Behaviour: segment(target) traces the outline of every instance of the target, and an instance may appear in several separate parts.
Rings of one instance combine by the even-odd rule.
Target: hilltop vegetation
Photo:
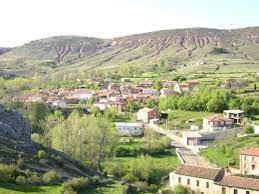
[[[14,48],[10,51],[0,56],[0,67],[4,73],[11,73],[25,75],[45,74],[51,72],[61,71],[61,72],[82,70],[87,71],[95,69],[114,71],[119,67],[128,64],[141,67],[135,71],[152,71],[160,61],[165,61],[166,68],[172,71],[179,70],[180,73],[184,68],[185,74],[188,70],[192,72],[199,71],[203,71],[210,72],[215,70],[222,72],[230,71],[234,67],[240,71],[250,71],[250,68],[259,69],[258,53],[259,47],[259,27],[230,30],[223,30],[200,28],[195,28],[171,30],[167,30],[133,35],[111,39],[104,39],[70,36],[51,37],[46,39],[36,40],[19,47]]]

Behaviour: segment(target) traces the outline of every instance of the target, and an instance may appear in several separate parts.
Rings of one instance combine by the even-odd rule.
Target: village
[[[93,90],[82,87],[73,89],[68,89],[44,90],[22,96],[17,96],[13,98],[13,102],[33,103],[42,102],[51,107],[49,108],[67,110],[82,107],[86,114],[91,114],[93,108],[103,111],[107,109],[113,109],[119,114],[124,114],[128,112],[132,112],[132,118],[128,121],[115,122],[115,125],[119,135],[122,137],[139,137],[144,135],[145,129],[149,128],[162,135],[168,136],[171,140],[171,146],[176,149],[177,156],[182,163],[175,172],[170,173],[169,178],[169,184],[172,189],[180,184],[192,189],[192,193],[216,193],[228,194],[232,193],[237,194],[258,194],[259,186],[259,180],[250,176],[259,176],[259,148],[255,148],[240,151],[240,170],[231,168],[225,169],[206,161],[204,157],[200,156],[200,151],[205,148],[214,140],[221,139],[232,133],[242,137],[241,131],[247,126],[246,111],[236,109],[230,110],[225,110],[220,114],[215,114],[211,113],[202,118],[202,123],[196,124],[192,118],[186,119],[188,123],[188,127],[180,128],[172,126],[168,128],[168,117],[169,113],[166,111],[159,111],[157,107],[152,107],[152,103],[158,102],[161,99],[181,95],[189,94],[196,91],[200,83],[198,80],[192,80],[181,82],[170,80],[155,81],[151,80],[144,80],[134,83],[128,78],[124,78],[119,82],[114,82],[110,79],[95,78],[88,83],[97,85],[100,89]],[[230,78],[225,80],[223,84],[218,87],[220,88],[230,89],[242,87],[244,83],[237,79]],[[259,126],[252,122],[253,134],[259,134]],[[151,105],[145,104],[148,100],[152,101]]]

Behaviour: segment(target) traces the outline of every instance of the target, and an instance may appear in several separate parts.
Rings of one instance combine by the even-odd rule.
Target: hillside
[[[95,171],[76,160],[61,152],[50,148],[46,148],[36,143],[31,140],[31,127],[23,117],[17,112],[13,110],[8,109],[0,105],[0,163],[11,164],[17,165],[21,169],[29,169],[34,172],[37,172],[41,174],[54,169],[56,171],[60,174],[63,179],[67,179],[72,177],[79,176],[90,177],[96,175],[100,175]],[[39,157],[39,152],[43,152],[42,156]]]
[[[54,37],[33,41],[19,47],[17,47],[6,53],[0,56],[0,67],[3,72],[29,75],[39,73],[45,73],[54,71],[73,70],[87,70],[97,68],[113,69],[124,64],[130,64],[147,69],[164,59],[174,69],[180,69],[186,68],[191,71],[195,71],[203,69],[203,71],[233,71],[233,66],[238,71],[251,71],[251,67],[255,72],[259,67],[259,27],[228,30],[196,28],[168,30],[138,34],[110,39],[103,39],[73,36],[62,36]]]

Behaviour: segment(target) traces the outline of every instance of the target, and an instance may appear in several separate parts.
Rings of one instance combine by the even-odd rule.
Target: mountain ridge
[[[56,36],[32,41],[21,46],[14,48],[10,51],[0,55],[0,67],[3,71],[12,72],[19,74],[32,74],[39,73],[47,73],[52,71],[75,70],[86,70],[98,68],[110,69],[115,68],[115,69],[124,64],[132,64],[138,66],[148,67],[157,63],[161,60],[166,60],[170,65],[174,66],[176,62],[185,63],[191,63],[195,61],[203,59],[208,61],[212,59],[238,59],[242,62],[252,63],[257,65],[259,58],[259,27],[246,27],[248,28],[230,29],[188,28],[168,30],[164,30],[124,36],[110,39],[103,39],[92,37],[77,36],[73,35]],[[216,48],[221,48],[227,51],[226,53],[212,52]],[[218,56],[210,56],[213,54]]]

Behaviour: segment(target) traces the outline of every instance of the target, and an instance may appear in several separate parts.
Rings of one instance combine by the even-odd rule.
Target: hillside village
[[[36,103],[43,103],[53,110],[61,110],[70,112],[74,109],[82,108],[85,114],[92,114],[98,110],[100,112],[110,109],[121,115],[131,114],[130,120],[115,122],[115,127],[120,137],[135,138],[142,137],[147,129],[151,129],[159,134],[167,136],[171,141],[172,148],[176,148],[177,155],[182,164],[175,171],[169,174],[169,184],[172,189],[180,184],[187,187],[194,193],[216,193],[228,194],[232,193],[236,194],[241,193],[250,194],[257,193],[259,189],[259,179],[253,176],[259,176],[258,172],[259,160],[258,148],[255,147],[248,150],[242,150],[240,153],[240,170],[231,167],[221,168],[216,164],[206,160],[200,153],[213,142],[224,138],[230,134],[234,134],[240,137],[253,134],[242,134],[247,125],[253,128],[251,133],[259,134],[258,126],[252,121],[247,121],[247,114],[244,110],[232,109],[224,110],[220,113],[211,113],[206,116],[201,118],[202,122],[197,123],[191,118],[186,118],[184,128],[179,128],[175,125],[168,129],[168,117],[170,117],[170,110],[164,111],[159,110],[156,104],[162,99],[172,98],[177,96],[194,95],[198,92],[201,84],[200,80],[188,80],[181,82],[170,80],[155,81],[153,80],[143,80],[136,83],[129,78],[124,78],[115,82],[111,79],[97,78],[91,80],[86,81],[88,85],[96,85],[98,89],[92,89],[81,87],[70,89],[63,88],[51,90],[42,90],[21,96],[16,96],[12,99],[13,103],[23,103],[27,104]],[[235,78],[228,78],[217,87],[220,89],[239,89],[245,87],[245,82]],[[248,91],[244,89],[245,92],[253,92],[257,89]]]

